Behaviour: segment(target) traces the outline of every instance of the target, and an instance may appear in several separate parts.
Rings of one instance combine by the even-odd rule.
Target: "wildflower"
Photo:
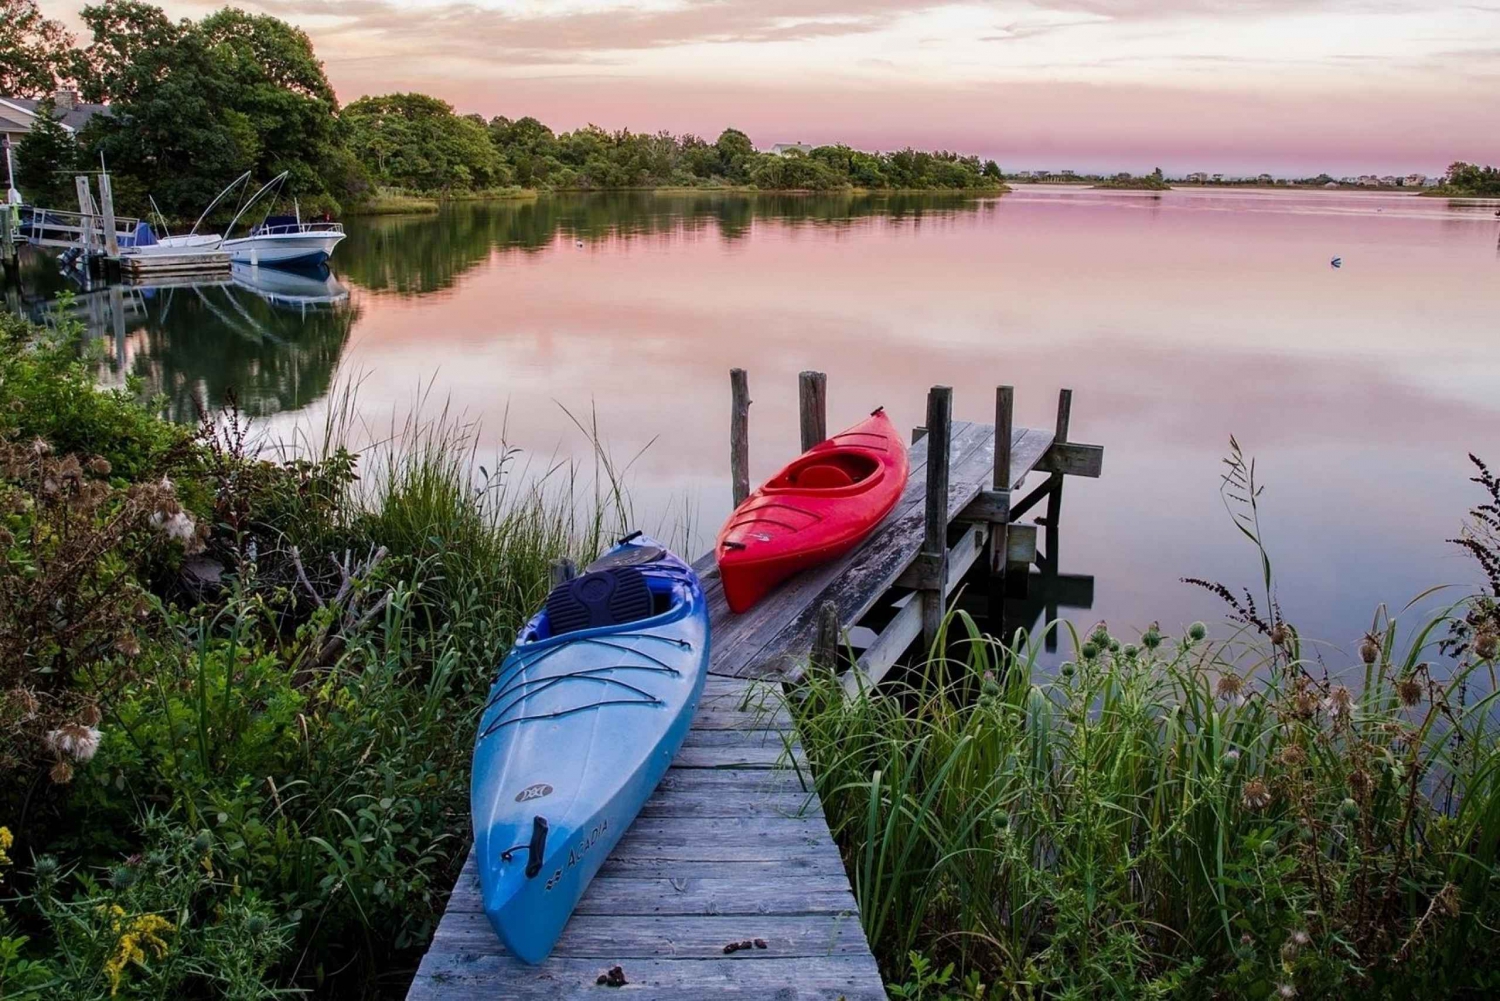
[[[1271,791],[1264,781],[1259,778],[1252,778],[1245,783],[1242,789],[1242,802],[1245,808],[1251,810],[1261,810],[1269,806],[1272,801]]]
[[[158,527],[172,540],[187,543],[194,537],[196,527],[191,517],[184,512],[180,510],[166,518],[161,520]]]
[[[1352,694],[1346,686],[1335,685],[1324,703],[1324,707],[1332,718],[1337,719],[1347,717],[1352,707]]]
[[[1066,678],[1071,678],[1075,672],[1075,664],[1071,661],[1065,661],[1060,666],[1060,673]]]
[[[1413,707],[1419,704],[1422,700],[1423,690],[1422,686],[1415,676],[1409,675],[1397,682],[1396,691],[1401,702],[1404,706]]]
[[[1381,648],[1378,637],[1373,632],[1365,635],[1360,644],[1359,649],[1360,658],[1364,664],[1369,665],[1374,664],[1379,657]]]
[[[60,756],[67,756],[81,762],[89,762],[97,752],[101,737],[100,731],[94,727],[75,722],[71,722],[47,733],[46,740],[49,747]]]
[[[111,996],[117,996],[127,966],[133,964],[144,967],[148,958],[147,950],[158,959],[165,958],[169,948],[160,934],[174,932],[176,927],[158,914],[142,914],[125,923],[123,910],[117,905],[112,905],[109,912],[112,918],[111,927],[119,936],[111,955],[105,960],[104,971],[111,982]]]
[[[1290,638],[1290,633],[1284,622],[1277,621],[1270,631],[1269,637],[1272,643],[1277,646],[1284,646]]]
[[[1160,644],[1162,639],[1158,625],[1154,623],[1142,634],[1141,642],[1144,647],[1149,650],[1155,650]]]
[[[1123,649],[1123,654],[1128,659],[1133,659],[1137,657],[1139,652],[1138,647],[1134,644],[1126,644]]]
[[[1221,763],[1225,770],[1231,770],[1236,767],[1240,759],[1241,755],[1239,750],[1231,748],[1222,755]]]
[[[60,866],[56,858],[51,855],[43,855],[36,858],[34,864],[34,872],[37,878],[41,880],[49,879],[56,874]]]
[[[1260,844],[1260,850],[1263,855],[1269,857],[1273,857],[1277,854],[1278,846],[1274,840],[1268,839]]]
[[[1363,797],[1369,794],[1374,785],[1369,774],[1361,769],[1356,769],[1349,774],[1348,785],[1356,797]]]
[[[31,690],[23,686],[18,686],[8,691],[6,701],[10,703],[20,721],[29,720],[35,716],[40,706],[39,700]]]
[[[31,445],[31,450],[33,454],[39,457],[43,457],[51,454],[52,450],[52,446],[42,438],[39,437],[34,439]]]
[[[119,866],[112,870],[109,878],[111,886],[115,889],[121,891],[126,890],[135,884],[137,878],[135,870],[127,866]]]
[[[1351,821],[1359,817],[1359,804],[1352,798],[1346,798],[1341,802],[1340,811],[1344,818]]]
[[[9,849],[14,845],[14,837],[8,827],[0,826],[0,867],[12,865],[12,861],[8,854]]]
[[[1097,647],[1106,647],[1110,644],[1111,637],[1106,623],[1101,621],[1095,627],[1091,634],[1091,638]]]
[[[1482,660],[1492,660],[1500,648],[1500,638],[1493,632],[1486,631],[1478,634],[1475,638],[1473,647],[1476,655]]]
[[[1243,699],[1242,695],[1244,687],[1244,680],[1235,673],[1231,672],[1220,676],[1216,684],[1215,690],[1217,697],[1231,704],[1238,705],[1242,703]]]
[[[1288,982],[1282,982],[1277,985],[1276,990],[1276,996],[1280,999],[1294,999],[1297,995],[1297,991],[1294,985]]]
[[[1292,942],[1299,948],[1307,946],[1311,941],[1310,935],[1304,929],[1296,929],[1290,934],[1289,939]]]
[[[1091,641],[1086,641],[1080,649],[1080,653],[1083,659],[1088,660],[1093,660],[1098,656],[1099,650],[1097,645]]]
[[[66,761],[59,759],[49,771],[49,778],[56,784],[66,784],[72,781],[74,771],[71,765]]]
[[[1194,642],[1199,642],[1206,638],[1207,634],[1207,627],[1203,622],[1198,621],[1191,624],[1188,631],[1189,638]]]
[[[254,913],[247,917],[244,926],[247,933],[252,936],[257,936],[262,934],[271,926],[264,914]]]
[[[1292,768],[1303,766],[1307,761],[1307,754],[1300,744],[1288,744],[1281,748],[1278,754],[1278,759],[1282,765]]]
[[[132,658],[139,655],[141,649],[138,641],[132,633],[125,633],[116,639],[115,648],[123,657]]]
[[[112,467],[108,460],[101,456],[95,456],[90,461],[88,465],[89,472],[99,476],[108,476],[112,470]]]
[[[96,704],[91,703],[84,706],[80,711],[80,718],[87,727],[96,727],[102,718],[102,713]]]
[[[1000,687],[993,672],[988,670],[983,673],[982,679],[981,690],[983,694],[991,696],[999,695]]]

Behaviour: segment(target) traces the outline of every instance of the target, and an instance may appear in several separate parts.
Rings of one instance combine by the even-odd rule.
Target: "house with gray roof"
[[[38,117],[41,101],[37,99],[0,96],[0,134],[7,137],[14,143],[18,143],[31,129]],[[79,133],[95,115],[111,113],[108,105],[80,102],[77,90],[59,89],[53,97],[54,108],[53,115],[70,133]]]

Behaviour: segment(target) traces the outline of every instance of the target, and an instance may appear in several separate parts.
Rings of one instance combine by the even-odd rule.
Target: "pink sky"
[[[586,124],[714,135],[727,124],[742,128],[761,146],[780,141],[845,142],[862,148],[939,147],[993,156],[1008,170],[1046,168],[1305,173],[1438,172],[1455,158],[1500,163],[1500,0],[1433,0],[1427,4],[1358,0],[583,0],[258,0],[238,5],[279,16],[308,30],[342,100],[395,90],[418,90],[445,98],[463,112],[536,116],[559,130]],[[221,3],[173,0],[162,4],[173,16],[200,16]],[[41,0],[47,13],[76,23],[72,0]]]

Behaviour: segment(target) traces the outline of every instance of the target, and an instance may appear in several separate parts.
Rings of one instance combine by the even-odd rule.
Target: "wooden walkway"
[[[480,908],[478,881],[472,856],[465,864],[438,930],[407,997],[411,1000],[608,998],[613,991],[595,981],[611,967],[621,966],[627,984],[619,992],[631,998],[689,1001],[726,996],[747,999],[885,1001],[881,977],[862,931],[854,897],[817,799],[791,761],[797,746],[774,690],[746,680],[710,678],[688,739],[665,779],[587,890],[550,959],[532,967],[507,956]],[[753,947],[725,954],[725,945],[746,941]]]
[[[795,682],[813,658],[838,666],[837,647],[859,631],[866,637],[844,682],[850,690],[875,682],[926,632],[972,567],[999,593],[1008,569],[1027,571],[1031,562],[1056,565],[1056,530],[1064,475],[1099,476],[1103,448],[1068,442],[1069,391],[1062,391],[1055,430],[1012,429],[1010,387],[997,389],[995,425],[950,421],[950,391],[938,386],[929,396],[928,427],[917,431],[907,488],[893,513],[861,546],[839,560],[797,576],[742,616],[728,612],[712,552],[695,562],[711,604],[711,676],[689,737],[660,787],[588,888],[550,959],[532,968],[508,956],[481,912],[475,865],[468,859],[408,997],[414,1001],[490,998],[600,998],[612,989],[595,982],[612,967],[621,966],[631,997],[683,1001],[729,996],[743,999],[881,1001],[887,997],[860,923],[856,901],[781,702],[778,682]],[[803,373],[803,445],[823,440],[821,374]],[[736,419],[731,435],[737,494],[744,490],[746,390],[744,372],[733,373]],[[1037,549],[1036,528],[1015,520],[1045,500],[1046,552]],[[1028,476],[1041,471],[1047,479],[1018,502],[1010,498]],[[759,939],[766,947],[725,951],[726,946]]]

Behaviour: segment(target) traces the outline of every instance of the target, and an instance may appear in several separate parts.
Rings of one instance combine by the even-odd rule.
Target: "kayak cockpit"
[[[830,492],[837,491],[856,492],[868,489],[876,484],[883,474],[884,467],[876,458],[863,450],[841,449],[834,448],[809,452],[789,465],[762,487],[765,492]]]

